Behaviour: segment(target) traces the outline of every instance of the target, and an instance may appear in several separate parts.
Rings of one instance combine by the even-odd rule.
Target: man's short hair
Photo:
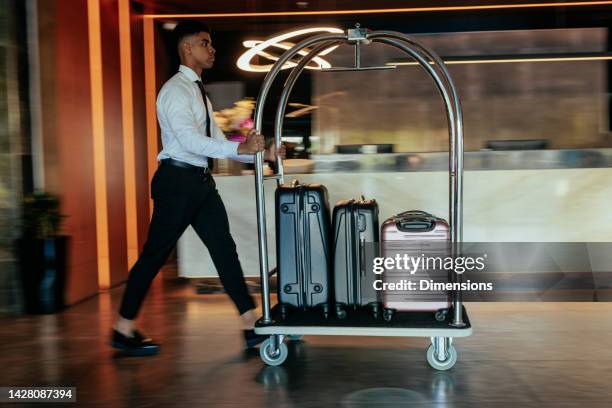
[[[182,20],[174,27],[173,33],[175,44],[178,48],[178,46],[184,38],[202,32],[211,33],[209,26],[205,23],[200,21],[194,20]]]

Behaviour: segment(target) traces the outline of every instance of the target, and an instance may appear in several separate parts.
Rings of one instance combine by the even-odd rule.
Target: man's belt
[[[205,174],[210,174],[210,171],[208,167],[198,166],[197,166],[187,163],[170,158],[166,158],[161,160],[161,164],[166,165],[171,165],[177,167],[185,168],[187,169],[191,169],[195,171],[200,171]]]

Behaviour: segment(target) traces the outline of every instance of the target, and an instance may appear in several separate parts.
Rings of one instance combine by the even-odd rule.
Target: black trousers
[[[212,176],[203,174],[201,169],[183,168],[163,163],[156,172],[151,183],[151,194],[154,204],[154,209],[148,232],[148,237],[142,253],[130,271],[119,314],[126,319],[132,319],[136,317],[152,281],[166,261],[171,251],[186,228],[191,225],[208,249],[226,291],[235,304],[240,314],[256,307],[248,291],[236,250],[236,245],[230,233],[227,213]]]

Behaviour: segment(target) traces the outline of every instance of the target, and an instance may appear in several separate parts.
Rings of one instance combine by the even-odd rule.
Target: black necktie
[[[206,112],[206,136],[212,137],[211,130],[210,126],[211,126],[210,114],[207,103],[206,92],[203,84],[201,80],[197,80],[196,82],[200,90],[203,99]],[[211,172],[213,171],[214,163],[212,158],[208,157],[208,167]]]

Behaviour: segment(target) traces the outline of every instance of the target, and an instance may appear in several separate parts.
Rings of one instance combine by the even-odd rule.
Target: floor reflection
[[[162,343],[161,354],[146,358],[125,357],[108,347],[110,329],[120,300],[121,288],[70,308],[60,314],[46,316],[0,317],[1,367],[1,385],[34,386],[60,385],[77,387],[78,404],[123,407],[191,405],[218,407],[246,406],[253,407],[310,407],[487,406],[567,407],[576,406],[609,406],[612,390],[609,384],[609,363],[612,359],[612,303],[481,303],[468,305],[475,335],[454,342],[459,354],[457,365],[447,372],[436,372],[426,363],[425,352],[430,339],[323,336],[305,336],[303,340],[288,342],[289,355],[284,365],[277,367],[263,366],[257,350],[243,352],[240,322],[230,301],[223,295],[196,295],[191,286],[172,284],[154,291],[146,301],[141,320],[142,330]]]
[[[436,372],[426,367],[415,367],[395,365],[391,367],[385,362],[363,364],[350,361],[350,355],[360,354],[365,355],[371,353],[367,350],[350,350],[346,353],[338,349],[312,346],[303,341],[289,343],[289,357],[283,366],[264,366],[256,374],[255,381],[262,386],[269,403],[281,402],[290,406],[298,406],[308,401],[326,400],[332,396],[334,401],[344,407],[366,407],[374,405],[403,406],[409,404],[417,404],[431,403],[442,404],[453,401],[456,396],[455,389],[456,383],[455,374],[451,372]],[[333,354],[338,359],[348,358],[343,362],[321,362],[306,358],[306,352],[311,347],[317,355]],[[385,354],[390,355],[394,351],[387,349]],[[366,387],[367,384],[378,385],[374,387]],[[399,386],[385,386],[385,384],[395,384]]]
[[[369,406],[382,403],[397,406],[401,406],[407,403],[425,403],[427,400],[421,393],[408,389],[385,387],[379,388],[370,388],[357,391],[348,395],[341,400],[341,406],[346,408]]]

